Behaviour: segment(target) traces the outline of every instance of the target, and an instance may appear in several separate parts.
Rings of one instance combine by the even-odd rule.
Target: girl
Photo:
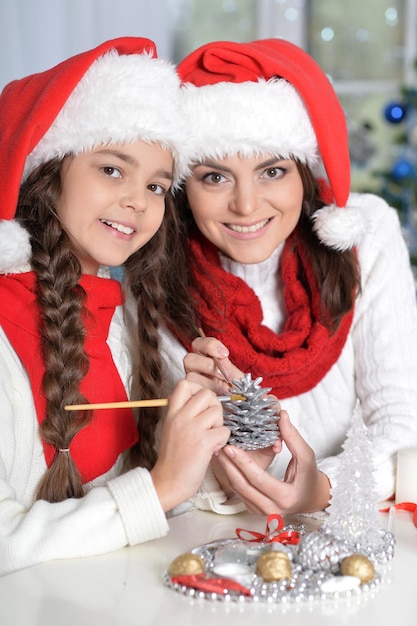
[[[359,399],[374,454],[376,487],[381,500],[394,495],[396,451],[417,444],[417,315],[415,286],[397,215],[382,199],[370,194],[350,194],[349,157],[345,116],[327,76],[303,50],[280,38],[249,43],[213,42],[200,47],[181,62],[178,71],[184,83],[183,91],[191,150],[188,157],[190,168],[183,194],[176,196],[178,211],[188,231],[187,250],[192,270],[193,294],[197,310],[197,323],[211,339],[195,339],[192,344],[195,353],[185,356],[187,378],[205,383],[218,392],[227,388],[211,357],[217,357],[229,379],[240,378],[244,371],[263,378],[263,386],[270,387],[285,409],[279,422],[284,448],[274,459],[278,447],[250,454],[228,445],[212,464],[213,472],[204,483],[212,496],[206,507],[221,511],[234,511],[226,497],[236,494],[251,511],[291,513],[317,511],[326,507],[336,481],[340,454],[355,405]],[[171,384],[183,375],[177,364],[186,352],[172,337],[166,336],[164,351]],[[189,348],[191,336],[181,335],[182,344]]]
[[[132,388],[139,398],[154,398],[161,372],[156,329],[161,322],[168,323],[178,307],[178,280],[171,284],[165,245],[168,236],[174,248],[177,240],[177,223],[170,210],[164,219],[165,198],[183,170],[179,150],[183,137],[178,75],[170,64],[157,58],[154,42],[139,38],[119,38],[74,57],[49,70],[8,84],[0,97],[1,142],[0,147],[0,267],[0,369],[1,434],[0,441],[0,570],[2,574],[47,560],[99,554],[165,535],[168,529],[165,513],[192,495],[200,484],[213,453],[226,442],[229,432],[222,424],[221,406],[213,393],[193,382],[181,381],[171,395],[157,461],[154,450],[154,431],[157,419],[149,408],[136,421],[131,409],[68,412],[66,405],[127,400]],[[135,339],[123,316],[121,284],[110,278],[107,267],[125,264],[129,289],[136,302]],[[131,354],[139,354],[140,366],[132,367]]]

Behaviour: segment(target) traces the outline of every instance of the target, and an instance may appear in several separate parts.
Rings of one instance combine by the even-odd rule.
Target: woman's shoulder
[[[375,232],[379,229],[389,229],[395,223],[399,229],[400,225],[398,211],[392,207],[381,197],[372,193],[359,193],[355,192],[350,194],[349,199],[347,204],[353,206],[360,211],[364,219],[365,225],[365,236]]]

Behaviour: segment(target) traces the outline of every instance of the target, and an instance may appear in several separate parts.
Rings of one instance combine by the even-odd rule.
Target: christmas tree
[[[331,491],[332,496],[329,508],[329,515],[326,525],[327,530],[337,539],[348,544],[358,551],[364,548],[380,548],[383,542],[378,516],[378,499],[376,493],[373,472],[372,452],[367,433],[367,429],[363,421],[359,402],[353,413],[352,423],[343,446],[343,451],[340,455],[340,464],[335,486]]]
[[[397,127],[399,131],[393,145],[393,161],[388,170],[373,172],[381,181],[381,189],[378,193],[386,199],[388,203],[398,209],[403,229],[405,239],[409,249],[411,262],[415,269],[416,281],[417,279],[417,89],[413,87],[402,87],[400,91],[400,97],[396,100],[387,103],[383,111],[386,122]],[[417,71],[417,59],[413,65]]]

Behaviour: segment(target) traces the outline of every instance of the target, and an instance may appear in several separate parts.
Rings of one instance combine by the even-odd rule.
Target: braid
[[[80,263],[70,249],[68,237],[62,229],[53,209],[60,192],[60,161],[55,159],[37,168],[22,187],[16,217],[21,219],[30,234],[32,249],[31,264],[37,278],[37,295],[41,316],[41,347],[45,370],[42,386],[46,401],[46,416],[40,426],[40,433],[44,441],[56,447],[57,453],[50,467],[43,477],[38,488],[37,498],[55,502],[71,497],[80,497],[84,495],[81,478],[70,454],[58,451],[68,449],[73,438],[91,419],[91,412],[70,413],[64,410],[64,405],[86,402],[79,390],[79,386],[88,369],[88,360],[84,350],[85,333],[82,318],[85,292],[78,284],[81,273]]]
[[[164,308],[164,294],[160,283],[159,272],[161,261],[159,253],[161,234],[157,233],[147,245],[129,258],[125,264],[130,287],[137,304],[138,322],[137,326],[138,346],[140,361],[137,372],[135,374],[138,397],[142,399],[157,397],[158,390],[162,379],[162,367],[159,352],[159,343],[158,328],[160,324],[160,315]],[[161,415],[160,408],[154,407],[139,411],[139,418],[138,429],[140,433],[139,442],[129,451],[128,467],[141,466],[151,469],[156,462],[155,441],[155,430]]]
[[[162,362],[160,351],[159,329],[162,324],[187,337],[194,338],[198,333],[189,295],[190,274],[186,256],[184,235],[180,229],[179,222],[172,199],[168,195],[166,203],[166,213],[161,227],[151,240],[141,249],[129,258],[125,264],[129,286],[136,300],[138,321],[137,327],[140,362],[136,375],[139,398],[144,399],[157,397],[162,381]],[[140,436],[139,442],[130,451],[127,467],[141,466],[152,468],[156,461],[155,440],[155,431],[162,414],[160,408],[147,408],[139,413],[138,429]]]

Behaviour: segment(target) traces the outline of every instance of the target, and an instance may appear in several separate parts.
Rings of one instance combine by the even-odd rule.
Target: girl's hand
[[[164,422],[158,459],[151,473],[152,479],[163,509],[167,511],[191,497],[199,488],[214,453],[218,452],[227,442],[231,432],[223,424],[223,414],[221,404],[214,393],[194,382],[182,380],[177,385],[170,397],[167,413]]]
[[[198,337],[192,342],[192,348],[193,352],[188,353],[184,359],[184,366],[187,380],[194,381],[213,390],[219,395],[227,393],[228,387],[223,375],[216,364],[216,358],[229,380],[238,379],[242,378],[244,373],[232,364],[228,357],[229,352],[225,345],[216,339],[211,337],[203,338]]]
[[[228,496],[234,494],[240,497],[250,512],[265,515],[276,513],[284,514],[313,512],[324,509],[328,505],[330,498],[330,484],[327,476],[318,470],[314,453],[290,421],[286,410],[281,410],[280,415],[280,429],[282,441],[286,444],[292,456],[283,481],[279,480],[268,473],[259,460],[242,450],[232,446],[227,446],[218,454],[217,459],[226,477],[229,491]]]

